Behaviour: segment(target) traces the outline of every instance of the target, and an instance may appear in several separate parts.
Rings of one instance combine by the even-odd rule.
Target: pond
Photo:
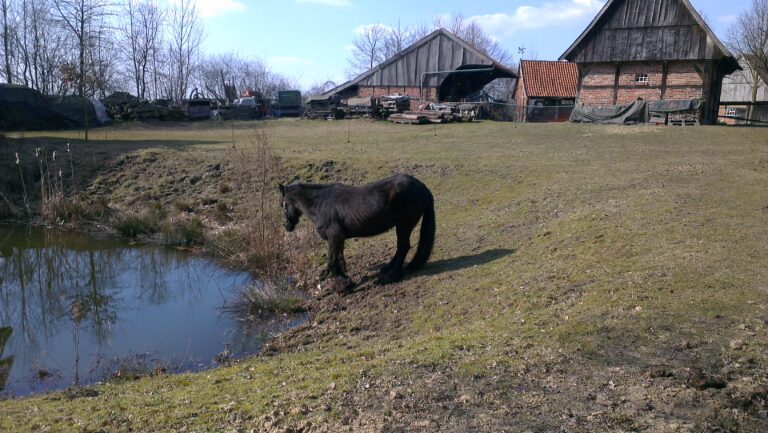
[[[87,384],[122,376],[155,371],[172,372],[195,371],[216,366],[224,352],[235,358],[257,353],[265,338],[296,325],[304,320],[303,316],[273,316],[256,323],[238,318],[222,309],[226,299],[231,298],[237,289],[254,281],[249,274],[225,269],[206,259],[183,251],[155,246],[133,245],[119,240],[97,239],[82,235],[24,227],[0,226],[0,396],[21,396],[65,388],[73,384]]]

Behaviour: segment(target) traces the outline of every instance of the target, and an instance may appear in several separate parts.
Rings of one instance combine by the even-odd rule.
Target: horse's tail
[[[424,266],[430,257],[434,243],[436,227],[436,223],[434,207],[434,199],[430,191],[426,190],[428,201],[422,217],[418,247],[412,260],[407,266],[407,270],[411,271],[419,269]]]

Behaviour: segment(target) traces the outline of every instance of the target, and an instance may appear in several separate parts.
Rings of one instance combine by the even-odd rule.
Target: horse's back
[[[343,185],[335,185],[333,193],[336,213],[342,220],[347,233],[352,236],[370,236],[379,234],[390,229],[404,220],[418,220],[426,207],[431,205],[432,198],[431,194],[425,185],[415,177],[405,174],[398,174],[359,187]]]

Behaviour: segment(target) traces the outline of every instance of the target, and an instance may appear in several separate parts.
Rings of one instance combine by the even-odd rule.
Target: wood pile
[[[411,109],[411,101],[410,97],[397,94],[396,95],[382,96],[379,100],[379,105],[382,116],[385,118],[394,113],[402,113]]]
[[[650,112],[650,117],[649,122],[650,124],[659,125],[666,125],[667,123],[668,115],[667,113],[655,112]]]
[[[360,98],[350,98],[341,102],[347,106],[344,109],[345,117],[352,117],[356,116],[365,117],[376,117],[378,112],[378,105],[376,99],[371,97],[364,97]]]
[[[475,107],[470,104],[439,105],[430,103],[425,105],[419,111],[407,111],[389,116],[389,120],[394,123],[401,124],[438,124],[454,122],[470,122],[474,120],[476,115]]]
[[[410,109],[411,100],[409,96],[397,95],[388,95],[390,96],[372,97],[360,97],[350,98],[342,100],[335,96],[323,99],[312,99],[307,102],[304,117],[311,119],[330,118],[340,119],[347,118],[360,118],[364,117],[377,119],[386,118],[395,113],[402,113]]]
[[[391,114],[388,118],[389,121],[398,124],[426,124],[431,123],[429,118],[425,115],[421,115],[415,112],[408,112],[404,113],[399,113]]]
[[[700,112],[697,110],[689,110],[691,111],[669,114],[668,119],[668,126],[696,126],[700,125]]]
[[[330,98],[324,99],[312,99],[307,102],[303,117],[310,119],[340,119],[344,117],[344,113],[338,106],[339,103]]]
[[[181,109],[172,107],[169,100],[142,101],[134,96],[124,92],[116,92],[101,101],[106,107],[109,116],[114,119],[129,120],[161,120],[170,121],[185,120],[187,116],[185,111]]]

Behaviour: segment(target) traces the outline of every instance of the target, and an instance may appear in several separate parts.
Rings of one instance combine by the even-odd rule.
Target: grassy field
[[[8,135],[13,146],[72,141],[77,150],[111,163],[88,180],[91,194],[107,197],[114,206],[130,207],[152,199],[167,204],[184,198],[204,204],[209,196],[237,210],[248,191],[222,192],[221,182],[231,182],[224,162],[220,179],[205,176],[212,164],[221,163],[231,149],[252,146],[253,129],[263,127],[288,170],[288,179],[364,182],[402,171],[417,176],[431,188],[436,198],[438,233],[432,261],[424,270],[388,287],[364,284],[350,296],[327,295],[314,300],[309,324],[277,338],[261,356],[231,366],[197,374],[159,376],[128,383],[97,385],[88,391],[0,401],[0,431],[127,432],[366,432],[439,431],[768,432],[768,129],[710,127],[676,128],[480,123],[419,127],[366,122],[277,121],[264,123],[161,125],[124,125],[94,131],[96,142],[81,146],[75,133],[48,132]],[[394,233],[349,243],[346,251],[352,278],[360,281],[394,252]],[[198,175],[200,182],[179,186],[178,178]]]

